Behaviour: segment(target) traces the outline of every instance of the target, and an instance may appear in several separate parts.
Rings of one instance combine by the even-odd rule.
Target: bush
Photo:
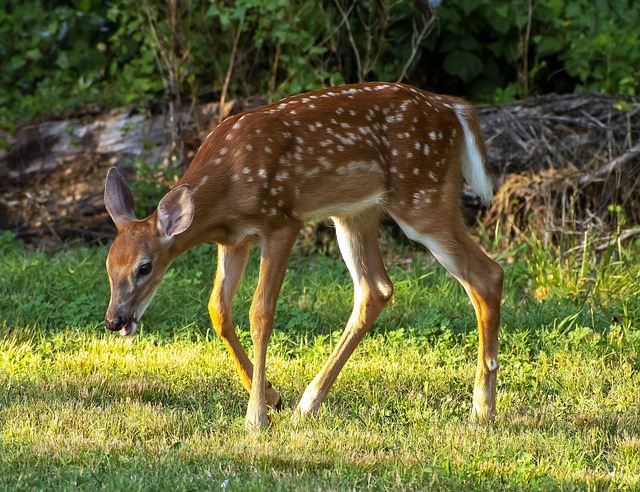
[[[564,93],[583,90],[636,95],[638,91],[637,81],[640,75],[640,53],[637,49],[640,34],[636,26],[640,21],[640,4],[626,0],[577,0],[573,1],[561,0],[516,1],[508,0],[463,0],[454,2],[444,2],[438,11],[440,31],[425,43],[426,51],[424,59],[429,67],[443,67],[443,71],[430,76],[438,87],[449,87],[449,91],[468,95],[474,99],[509,99],[550,92]]]
[[[153,2],[149,0],[75,0],[64,2],[52,0],[27,0],[18,3],[0,0],[0,105],[6,110],[2,119],[6,122],[45,113],[60,113],[74,107],[94,103],[111,106],[161,97],[179,106],[204,94],[216,99],[227,92],[239,96],[263,94],[270,100],[318,87],[367,80],[404,80],[428,88],[484,100],[507,99],[554,91],[593,90],[636,95],[640,63],[639,39],[640,4],[626,0],[527,0],[466,0],[452,1],[396,0],[337,0],[322,2],[311,0],[205,0]]]

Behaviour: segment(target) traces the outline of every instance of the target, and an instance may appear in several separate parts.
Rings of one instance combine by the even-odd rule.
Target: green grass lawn
[[[215,249],[207,245],[187,253],[174,264],[143,320],[141,335],[130,341],[105,331],[102,322],[109,298],[104,247],[70,249],[52,256],[22,250],[5,235],[0,240],[0,490],[385,490],[639,490],[640,482],[640,242],[596,252],[593,247],[562,254],[533,240],[493,254],[506,271],[496,423],[485,426],[468,423],[478,340],[473,311],[462,288],[424,253],[390,247],[386,253],[396,295],[338,378],[318,418],[297,423],[292,412],[305,387],[329,355],[351,311],[352,286],[342,261],[321,256],[293,256],[278,306],[276,330],[270,345],[267,375],[284,397],[285,410],[273,416],[271,428],[255,436],[244,433],[244,418],[248,397],[236,376],[229,356],[211,329],[206,308],[215,264]],[[242,341],[250,348],[248,308],[257,276],[257,257],[254,253],[236,299],[234,317]]]

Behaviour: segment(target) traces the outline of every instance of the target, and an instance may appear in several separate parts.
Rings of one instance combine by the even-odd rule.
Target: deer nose
[[[123,319],[120,317],[118,317],[114,319],[106,319],[105,322],[106,328],[111,331],[119,331],[125,323]]]

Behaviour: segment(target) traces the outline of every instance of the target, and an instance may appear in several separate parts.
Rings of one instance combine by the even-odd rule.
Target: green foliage
[[[42,2],[28,0],[24,2],[0,2],[0,57],[3,61],[0,73],[0,106],[8,107],[12,113],[23,116],[41,112],[45,110],[55,112],[60,110],[64,104],[86,104],[98,95],[92,84],[100,78],[105,61],[104,55],[97,50],[95,36],[104,24],[104,19],[98,14],[86,13],[70,6],[58,6],[47,9],[42,9]]]
[[[640,55],[637,48],[640,42],[640,33],[637,28],[640,23],[640,5],[630,0],[600,0],[596,2],[585,0],[569,2],[560,9],[557,1],[549,1],[549,8],[555,7],[563,21],[560,29],[550,34],[548,42],[539,38],[535,40],[551,55],[555,54],[563,64],[568,74],[578,80],[578,88],[633,95],[639,95]]]
[[[636,27],[640,21],[640,4],[627,0],[583,0],[568,2],[564,0],[541,0],[534,2],[503,0],[467,0],[459,2],[444,2],[438,11],[441,32],[427,42],[428,58],[437,66],[441,65],[446,73],[455,79],[449,84],[453,91],[466,93],[475,99],[509,99],[537,93],[587,90],[637,95],[640,72],[640,54],[637,49],[639,33]]]
[[[21,250],[22,244],[17,238],[16,234],[10,231],[4,231],[0,236],[0,254],[9,253]]]
[[[435,12],[412,0],[382,1],[244,0],[238,2],[203,0],[170,3],[145,0],[78,0],[71,2],[32,0],[17,2],[0,1],[0,103],[3,126],[10,127],[9,122],[45,113],[61,113],[85,104],[120,105],[160,97],[176,103],[207,93],[219,96],[224,89],[234,96],[264,94],[270,100],[323,86],[366,80],[404,80],[438,90],[486,100],[505,99],[553,91],[593,90],[634,95],[638,93],[640,5],[630,0],[564,0],[512,1],[468,0],[442,3]],[[437,29],[430,23],[435,15]]]

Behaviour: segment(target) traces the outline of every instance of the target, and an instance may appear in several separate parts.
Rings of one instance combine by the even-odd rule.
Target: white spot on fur
[[[318,158],[318,161],[321,166],[327,171],[333,168],[333,166],[331,162],[326,157],[322,156],[323,157]]]
[[[336,169],[336,173],[340,175],[350,175],[357,174],[361,171],[374,172],[379,169],[378,164],[374,162],[364,161],[353,161],[346,164],[347,165],[340,166]]]
[[[316,176],[320,173],[321,169],[318,167],[314,167],[307,172],[306,175],[307,178],[311,178]]]
[[[277,176],[275,177],[276,181],[284,181],[288,179],[289,177],[289,172],[287,171],[281,171],[275,175]]]
[[[202,177],[193,191],[195,192],[196,191],[201,187],[206,184],[207,180],[208,182],[209,176],[204,176]]]

